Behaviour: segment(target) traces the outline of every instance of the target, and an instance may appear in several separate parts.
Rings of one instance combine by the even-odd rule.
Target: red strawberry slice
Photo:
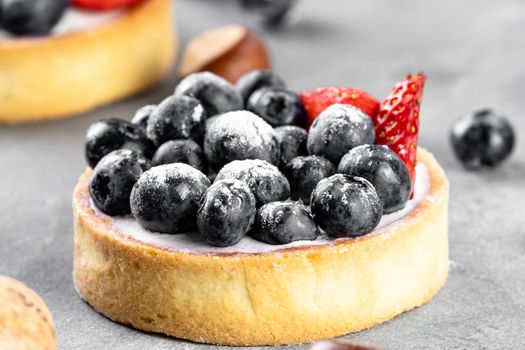
[[[135,5],[143,0],[73,0],[72,3],[76,6],[88,10],[96,11],[100,11],[111,10],[130,6]]]
[[[376,138],[375,143],[379,144],[388,145],[393,151],[397,153],[404,162],[409,170],[413,186],[415,179],[416,151],[417,151],[419,122],[419,114],[422,95],[426,76],[422,73],[415,75],[408,75],[405,80],[396,83],[388,96],[381,102],[378,113],[375,117],[372,118],[375,126],[376,134]]]
[[[308,117],[307,128],[311,125],[314,119],[325,109],[331,105],[336,103],[349,104],[360,109],[372,118],[375,118],[379,108],[379,101],[364,91],[353,87],[342,88],[334,87],[322,87],[314,90],[300,93],[300,97],[304,105]]]

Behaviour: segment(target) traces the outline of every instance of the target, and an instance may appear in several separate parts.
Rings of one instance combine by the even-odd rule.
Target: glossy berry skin
[[[380,103],[379,101],[369,94],[361,89],[350,87],[322,87],[311,91],[307,91],[300,93],[301,100],[303,101],[308,117],[307,127],[311,127],[310,126],[320,113],[333,104],[348,104],[360,109],[371,118],[373,118],[377,115]]]
[[[128,149],[137,151],[141,153],[147,158],[151,157],[154,151],[154,146],[139,126],[124,120],[112,118],[101,120],[92,124],[88,129],[86,136],[85,147],[85,156],[89,166],[94,168],[102,157],[114,150],[121,149]]]
[[[383,213],[381,201],[372,184],[363,178],[340,174],[335,174],[328,178],[321,180],[312,193],[310,206],[312,214],[316,223],[329,235],[336,238],[343,237],[355,237],[364,235],[371,232],[379,223]]]
[[[104,11],[122,8],[123,7],[128,7],[139,3],[145,0],[72,0],[73,4],[78,7],[93,11]]]
[[[147,125],[149,118],[154,110],[155,110],[157,106],[155,105],[147,105],[138,109],[135,114],[131,120],[131,123],[138,125],[145,131],[146,131]]]
[[[352,149],[341,159],[338,168],[339,173],[365,178],[373,185],[383,205],[383,214],[391,213],[403,208],[408,200],[412,189],[411,179],[407,168],[403,161],[388,146],[378,145],[363,145]]]
[[[405,163],[410,173],[413,185],[415,180],[415,172],[419,127],[419,116],[421,102],[426,76],[422,74],[409,75],[403,80],[396,83],[389,94],[381,103],[376,117],[372,117],[376,130],[376,136],[375,143],[389,146]]]
[[[222,247],[231,246],[239,242],[246,234],[254,222],[256,210],[256,201],[254,196],[250,189],[244,182],[233,179],[226,179],[215,182],[211,185],[203,197],[200,203],[197,218],[197,226],[200,233],[208,243],[214,246]]]
[[[255,70],[245,74],[237,81],[236,86],[240,93],[246,105],[249,98],[253,92],[261,88],[266,87],[280,87],[284,88],[286,86],[284,81],[271,70]]]
[[[51,30],[58,22],[63,15],[68,5],[68,0],[4,0],[0,2],[0,27],[11,33],[18,35],[33,35],[38,36],[48,34]]]
[[[290,195],[290,186],[288,181],[284,175],[273,165],[262,160],[251,159],[246,160],[234,161],[224,166],[217,175],[215,181],[226,179],[236,179],[245,182],[249,187],[254,195],[259,206],[272,201],[276,201],[288,199]]]
[[[197,212],[199,202],[210,185],[209,181],[203,173],[187,164],[178,163],[155,166],[144,173],[135,184],[131,193],[130,201],[132,214],[144,228],[152,231],[164,233],[176,233],[189,232],[195,229]]]
[[[222,78],[210,72],[200,72],[191,74],[182,80],[175,89],[175,95],[178,96],[182,95],[191,96],[199,100],[204,107],[207,117],[211,117],[215,115],[225,113],[231,111],[241,110],[244,105],[242,97],[234,85]]]
[[[149,169],[151,165],[149,161],[141,154],[135,151],[127,150],[116,150],[104,156],[94,169],[88,186],[91,197],[97,208],[109,215],[125,215],[130,213],[130,194],[135,183],[139,179],[143,172]]]
[[[353,148],[363,144],[373,144],[375,136],[375,132],[373,124],[370,118],[358,108],[348,105],[335,104],[324,110],[315,120],[310,128],[307,143],[307,148],[310,155],[318,155],[328,159],[334,164],[338,164],[341,157]]]
[[[302,200],[303,203],[308,204],[310,203],[310,196],[319,181],[332,175],[336,172],[335,166],[328,160],[322,157],[316,156],[301,156],[294,158],[284,167],[283,171],[290,184],[291,190],[291,198],[295,200]]]
[[[307,208],[301,203],[289,201],[278,201],[276,202],[269,202],[258,209],[253,227],[250,234],[253,238],[259,241],[274,245],[287,244],[295,241],[304,240],[315,240],[319,234],[318,228]]]
[[[483,109],[467,115],[454,123],[451,134],[451,142],[456,155],[466,168],[473,170],[496,167],[509,156],[514,147],[515,139],[514,131],[512,126],[506,118],[489,109]]]
[[[278,165],[281,169],[292,159],[296,157],[301,156],[307,155],[306,143],[308,134],[305,129],[295,126],[282,126],[274,129],[276,135],[279,142],[280,148],[280,160]]]
[[[282,24],[290,11],[293,7],[297,0],[238,0],[242,8],[254,14],[261,20],[263,24],[270,26],[276,26]]]
[[[188,139],[186,140],[174,140],[168,141],[160,146],[155,153],[152,160],[154,166],[165,164],[178,163],[185,163],[203,172],[206,172],[207,168],[204,154],[200,146],[193,140]]]
[[[214,169],[219,170],[226,164],[234,160],[253,159],[259,159],[267,161],[273,164],[278,164],[280,152],[279,143],[272,127],[261,118],[248,111],[234,111],[219,116],[213,123],[209,125],[205,135],[204,148],[205,155],[208,162]]]
[[[265,87],[259,89],[252,93],[248,100],[247,109],[253,112],[262,118],[272,126],[293,125],[305,127],[306,123],[306,113],[303,105],[299,97],[296,93],[292,92],[281,87]]]
[[[169,96],[160,103],[152,112],[148,120],[146,130],[148,138],[150,139],[158,146],[169,140],[180,139],[193,139],[198,142],[202,142],[204,136],[206,115],[203,107],[197,99],[186,96]]]

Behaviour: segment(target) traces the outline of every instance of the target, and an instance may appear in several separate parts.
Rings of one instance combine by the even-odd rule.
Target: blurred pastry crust
[[[94,28],[67,34],[40,38],[0,39],[0,123],[15,123],[55,119],[80,113],[139,92],[153,85],[163,78],[171,67],[175,55],[176,41],[172,20],[172,0],[146,0],[115,19]]]
[[[78,294],[97,310],[111,319],[147,331],[163,333],[196,342],[227,345],[270,345],[300,343],[334,337],[372,327],[429,301],[445,283],[448,272],[448,183],[443,171],[433,156],[423,149],[418,149],[418,160],[426,165],[429,173],[430,188],[426,196],[413,211],[394,223],[361,238],[335,240],[327,244],[302,246],[261,253],[192,253],[172,251],[137,241],[124,235],[108,216],[95,214],[90,206],[87,185],[91,173],[89,169],[81,176],[74,193],[73,203],[75,240],[74,279]]]
[[[55,329],[51,314],[42,299],[32,290],[22,283],[14,279],[0,275],[0,350],[12,350],[16,349],[35,350],[52,350],[57,348]]]

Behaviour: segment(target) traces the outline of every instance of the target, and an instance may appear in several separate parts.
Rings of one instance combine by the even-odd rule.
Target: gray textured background
[[[475,108],[491,106],[508,115],[514,123],[518,136],[525,137],[524,99],[525,85],[525,3],[520,0],[510,1],[474,0],[418,1],[412,0],[325,1],[305,0],[296,8],[297,22],[283,30],[264,32],[274,53],[276,70],[297,90],[325,85],[350,85],[363,88],[380,97],[384,96],[393,84],[408,72],[424,71],[429,77],[423,100],[420,143],[434,153],[446,170],[451,183],[450,214],[450,276],[445,288],[427,305],[400,316],[384,325],[347,337],[391,349],[512,349],[525,347],[525,208],[525,150],[520,141],[510,161],[495,171],[476,173],[464,171],[453,157],[448,141],[448,130],[453,119]],[[91,122],[104,117],[129,117],[142,105],[159,101],[171,92],[175,81],[174,77],[151,92],[75,118],[46,124],[0,128],[0,273],[18,278],[36,290],[49,305],[57,325],[59,344],[62,349],[149,349],[153,348],[210,349],[215,348],[143,333],[112,322],[95,312],[76,295],[72,282],[72,236],[71,193],[77,178],[84,168],[83,139],[86,129]],[[249,23],[232,1],[179,0],[177,11],[178,27],[183,44],[194,33],[222,24],[233,22]],[[302,349],[306,346],[293,346],[286,349]]]

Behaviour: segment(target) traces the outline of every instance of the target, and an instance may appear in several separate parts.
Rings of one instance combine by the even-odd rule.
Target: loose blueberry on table
[[[271,245],[284,245],[292,242],[314,240],[324,234],[334,238],[355,237],[368,234],[376,228],[383,215],[403,209],[409,200],[415,177],[419,109],[425,75],[411,75],[397,84],[381,103],[364,91],[354,88],[325,87],[297,94],[286,89],[283,80],[272,71],[254,71],[244,75],[235,86],[208,72],[192,74],[180,82],[173,94],[157,105],[148,105],[138,110],[131,122],[118,119],[107,119],[94,123],[87,131],[85,152],[88,165],[94,168],[89,188],[93,204],[106,215],[132,215],[145,229],[159,233],[193,235],[216,247],[231,246],[248,237]],[[482,126],[497,135],[509,133],[505,123],[491,117],[484,117]],[[296,125],[309,125],[308,131]],[[462,132],[453,136],[460,141]]]

